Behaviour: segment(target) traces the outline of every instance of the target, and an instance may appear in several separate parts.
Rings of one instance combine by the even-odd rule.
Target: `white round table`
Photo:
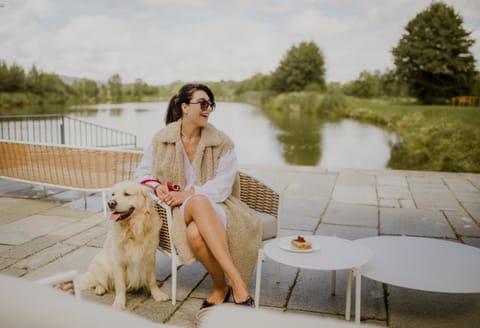
[[[470,246],[455,242],[429,238],[398,236],[380,236],[355,240],[355,242],[372,250],[373,254],[372,260],[362,266],[362,275],[374,280],[401,287],[433,292],[456,293],[480,293],[480,249]]]
[[[299,252],[289,248],[290,241],[297,236],[290,236],[272,239],[265,244],[263,248],[259,250],[257,269],[256,286],[255,296],[257,309],[260,301],[261,270],[263,260],[267,257],[278,263],[298,268],[317,270],[350,270],[347,288],[346,307],[345,317],[348,321],[350,317],[352,271],[356,274],[355,313],[355,319],[358,324],[360,320],[361,280],[360,267],[371,259],[373,254],[368,248],[352,241],[336,237],[320,236],[312,236],[308,235],[304,238],[312,243],[313,251],[307,252]]]

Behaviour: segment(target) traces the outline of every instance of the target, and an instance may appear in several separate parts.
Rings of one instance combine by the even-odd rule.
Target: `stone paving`
[[[251,171],[284,192],[284,207],[281,229],[281,235],[310,234],[336,236],[350,240],[379,235],[403,235],[441,238],[480,247],[480,174],[462,174],[407,171],[375,171],[355,170],[333,173],[310,167],[248,167]],[[72,270],[85,271],[90,261],[103,245],[107,228],[107,220],[103,216],[101,195],[97,194],[89,195],[85,206],[82,193],[13,182],[0,179],[0,273],[35,280],[60,272]],[[445,294],[418,291],[382,284],[363,277],[362,290],[362,322],[387,327],[472,327],[480,322],[480,294]],[[346,272],[337,272],[337,295],[330,295],[330,273],[281,266],[280,283],[274,283],[275,264],[267,260],[262,269],[261,307],[286,312],[304,313],[308,315],[344,318]],[[127,310],[157,322],[186,327],[194,327],[194,315],[210,289],[211,281],[200,264],[195,264],[179,268],[178,277],[177,305],[172,306],[171,302],[157,303],[144,292],[127,295]],[[157,278],[162,290],[170,295],[171,274],[169,258],[158,252],[157,259]],[[89,301],[112,304],[113,293],[98,297],[91,291],[85,291],[82,296]],[[255,287],[254,274],[249,286],[253,296]]]

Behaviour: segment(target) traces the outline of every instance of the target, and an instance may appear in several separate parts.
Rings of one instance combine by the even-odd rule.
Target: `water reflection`
[[[315,165],[319,162],[321,149],[320,151],[321,134],[319,128],[322,122],[316,115],[308,114],[302,114],[297,111],[290,112],[276,111],[271,111],[267,113],[268,117],[272,122],[277,130],[277,138],[281,145],[283,157],[287,163],[295,165]]]
[[[265,112],[255,107],[245,104],[220,102],[210,117],[211,122],[230,136],[236,144],[236,151],[240,164],[247,165],[301,165],[318,166],[333,171],[345,168],[358,168],[381,169],[387,167],[392,145],[397,141],[396,136],[374,126],[363,124],[350,120],[344,120],[336,122],[327,121],[312,114],[301,114],[297,112]],[[162,102],[154,103],[136,103],[88,106],[71,110],[71,116],[76,116],[90,122],[137,135],[137,145],[143,148],[147,145],[156,131],[164,126],[164,119],[167,103]]]
[[[362,168],[366,169],[385,168],[390,158],[390,152],[391,148],[398,140],[396,135],[385,131],[376,127],[359,123],[351,120],[344,120],[338,123],[324,123],[322,130],[322,158],[318,166],[331,171],[336,171],[347,168]]]

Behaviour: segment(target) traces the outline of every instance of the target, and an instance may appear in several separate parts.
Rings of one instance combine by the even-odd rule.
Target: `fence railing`
[[[0,139],[30,142],[60,144],[75,146],[94,147],[118,147],[131,146],[136,147],[136,136],[132,134],[102,126],[63,115],[55,114],[47,114],[43,115],[12,115],[0,116]]]

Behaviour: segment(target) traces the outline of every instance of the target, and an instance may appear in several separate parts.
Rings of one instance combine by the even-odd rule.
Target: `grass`
[[[361,121],[369,122],[383,127],[399,135],[403,141],[393,146],[389,167],[396,169],[465,172],[480,172],[480,107],[429,106],[397,104],[384,100],[367,100],[349,99],[349,106],[339,111],[341,115]]]

